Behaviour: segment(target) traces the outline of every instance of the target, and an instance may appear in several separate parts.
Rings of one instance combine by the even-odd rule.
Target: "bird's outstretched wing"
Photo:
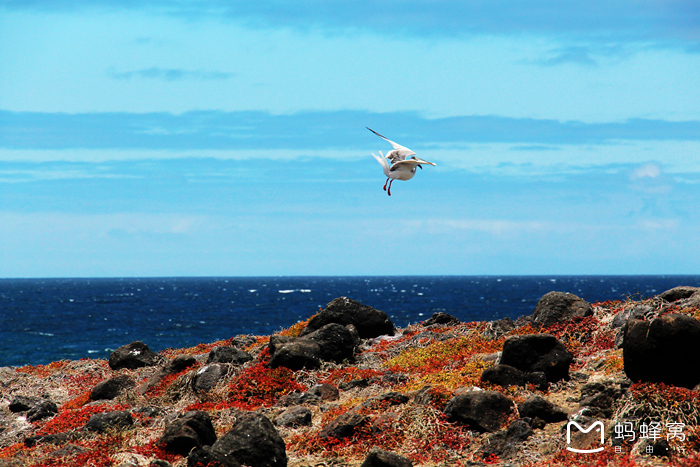
[[[365,127],[370,131],[376,135],[382,138],[391,144],[394,149],[387,154],[387,157],[393,164],[399,161],[403,161],[408,157],[416,154],[413,151],[392,141],[368,127]]]
[[[395,171],[402,167],[407,167],[413,170],[417,166],[422,168],[421,165],[423,164],[427,164],[435,166],[436,164],[431,162],[420,159],[410,159],[396,162],[391,166],[390,171]]]

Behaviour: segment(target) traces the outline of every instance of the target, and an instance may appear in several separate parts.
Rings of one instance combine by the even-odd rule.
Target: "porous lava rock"
[[[482,432],[494,432],[498,430],[515,408],[514,404],[510,399],[499,392],[478,390],[480,391],[470,391],[453,397],[448,403],[444,410],[444,412],[449,421],[467,424],[471,429]]]
[[[309,340],[318,344],[320,349],[320,359],[340,363],[346,360],[352,360],[355,348],[358,343],[351,331],[346,328],[346,326],[336,323],[330,323],[325,325],[313,332],[306,335],[303,339]]]
[[[126,375],[119,375],[98,383],[91,391],[91,398],[93,401],[100,400],[110,400],[115,398],[128,390],[128,389],[136,387],[136,382],[130,377]]]
[[[527,373],[536,372],[543,372],[549,382],[556,382],[563,379],[569,380],[569,367],[574,357],[555,336],[548,334],[528,334],[530,335],[514,336],[506,339],[499,363],[505,365],[509,365]]]
[[[13,413],[29,411],[33,407],[39,403],[42,399],[38,397],[27,396],[23,395],[15,395],[10,402],[8,409]]]
[[[346,297],[339,297],[328,303],[327,307],[309,320],[307,327],[302,331],[301,336],[308,334],[330,323],[337,323],[343,325],[354,325],[358,332],[360,338],[373,338],[382,335],[394,335],[395,331],[393,323],[384,312]]]
[[[210,447],[207,446],[202,448],[194,448],[187,457],[187,467],[241,467],[241,464],[234,458],[229,458],[219,453],[212,451]]]
[[[568,416],[566,412],[561,407],[557,406],[543,397],[538,395],[535,395],[517,405],[519,414],[523,418],[529,418],[533,419],[537,418],[547,423],[555,423],[567,420]]]
[[[542,297],[536,306],[532,315],[532,323],[536,326],[548,327],[554,324],[568,320],[574,317],[585,317],[593,315],[593,308],[587,301],[571,293],[559,292],[554,291],[546,294]]]
[[[92,415],[84,427],[85,430],[100,433],[104,433],[115,430],[127,428],[133,426],[133,419],[131,415],[128,411],[111,411]]]
[[[229,364],[214,363],[205,366],[198,370],[194,380],[194,389],[201,391],[210,391],[226,376],[229,370]]]
[[[691,389],[700,383],[700,321],[684,314],[668,314],[651,321],[633,320],[628,321],[624,329],[623,350],[624,372],[634,382],[659,382]]]
[[[253,356],[248,353],[233,346],[219,346],[213,348],[208,355],[207,363],[229,363],[235,365],[240,365],[253,360]]]
[[[392,452],[386,451],[376,446],[371,448],[361,467],[412,467],[413,463],[407,458]]]
[[[192,449],[213,445],[217,438],[211,419],[208,413],[203,411],[189,411],[166,426],[163,434],[157,443],[164,445],[166,450],[172,452],[185,456],[189,454]]]
[[[233,458],[242,464],[255,467],[286,467],[287,463],[286,448],[283,440],[270,420],[260,413],[252,412],[241,412],[237,417],[231,429],[213,444],[212,451],[229,458]]]
[[[369,417],[353,409],[337,417],[327,425],[319,432],[319,436],[324,439],[331,438],[341,440],[352,436],[357,428],[363,426],[369,421]]]
[[[296,406],[288,409],[281,413],[276,418],[275,416],[274,424],[278,426],[292,427],[303,426],[310,426],[312,421],[312,413],[308,408],[301,406]]]
[[[423,322],[424,326],[438,325],[445,326],[451,326],[460,324],[462,322],[454,316],[444,312],[435,312],[430,318]]]
[[[306,393],[307,394],[317,396],[323,401],[334,401],[339,399],[339,391],[337,387],[331,384],[327,383],[319,383],[310,388]]]
[[[52,417],[58,413],[58,406],[53,401],[46,399],[42,399],[38,402],[27,411],[27,421],[32,422]]]
[[[110,354],[108,364],[112,370],[127,369],[133,369],[158,365],[161,359],[158,355],[150,350],[147,345],[140,341],[136,341],[120,347]]]
[[[321,349],[318,343],[307,339],[298,338],[282,343],[278,343],[270,347],[271,351],[271,357],[269,361],[268,366],[272,368],[285,367],[295,371],[303,369],[318,369],[321,364]]]
[[[511,457],[519,451],[523,442],[527,440],[527,438],[533,434],[533,431],[528,423],[521,419],[511,423],[506,430],[502,430],[488,436],[487,440],[482,446],[480,450],[480,455],[485,458],[491,456],[498,456],[499,458],[506,459]]]

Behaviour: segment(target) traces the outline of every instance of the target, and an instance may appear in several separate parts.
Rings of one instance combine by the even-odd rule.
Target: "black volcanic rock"
[[[671,314],[662,316],[651,321],[629,320],[624,328],[623,351],[624,371],[633,382],[661,382],[672,385],[693,388],[700,383],[700,321],[683,314]]]
[[[219,347],[214,347],[208,355],[207,363],[229,363],[235,365],[241,365],[254,359],[249,353],[232,346],[221,346]]]
[[[339,297],[328,303],[327,307],[312,318],[301,334],[303,336],[317,330],[326,325],[332,323],[337,323],[345,326],[351,324],[355,326],[361,338],[371,338],[383,335],[394,335],[395,331],[393,323],[385,313],[346,297]]]
[[[327,425],[318,433],[321,438],[332,438],[341,440],[352,436],[357,428],[363,426],[369,421],[369,417],[353,409],[337,417]]]
[[[332,361],[337,363],[341,363],[345,360],[352,360],[355,348],[358,343],[351,332],[345,326],[335,323],[330,323],[303,337],[318,344],[320,348],[320,359],[327,361]]]
[[[108,362],[111,369],[116,370],[125,368],[128,369],[134,369],[149,366],[154,366],[160,363],[161,358],[155,353],[150,350],[147,345],[139,341],[136,341],[120,347],[110,354]]]
[[[593,307],[586,301],[573,294],[561,292],[549,292],[542,297],[536,306],[532,315],[532,321],[534,325],[545,327],[568,320],[574,317],[584,317],[593,315]]]
[[[554,423],[567,420],[568,416],[564,410],[539,395],[535,395],[526,400],[518,405],[518,410],[521,417],[535,419],[533,418],[538,418],[547,423]]]
[[[207,446],[211,446],[216,440],[216,434],[210,417],[208,413],[203,411],[190,411],[185,414],[166,426],[163,435],[157,443],[164,445],[166,450],[185,456],[189,454],[192,449]]]
[[[272,368],[285,367],[295,371],[305,368],[308,369],[316,369],[320,367],[321,363],[321,349],[318,343],[305,339],[297,338],[290,341],[276,345],[270,359],[268,366]]]
[[[435,312],[430,318],[423,322],[423,326],[438,325],[450,326],[459,324],[462,322],[454,316],[444,312]]]
[[[467,424],[471,429],[482,432],[494,432],[498,430],[515,408],[513,403],[510,399],[499,392],[493,391],[472,391],[455,396],[450,400],[445,408],[444,412],[449,421]]]
[[[573,360],[573,356],[556,337],[549,334],[532,334],[510,337],[505,341],[499,364],[509,365],[525,372],[543,372],[549,382],[556,382],[560,380],[569,378],[569,366]]]
[[[360,467],[412,467],[413,463],[408,459],[395,453],[387,451],[375,446],[371,448],[369,453]]]
[[[135,387],[136,383],[133,379],[126,375],[119,375],[100,382],[91,390],[91,400],[110,400],[115,398],[129,389]]]
[[[112,430],[127,428],[133,426],[133,420],[131,414],[127,411],[112,411],[110,412],[97,413],[91,416],[85,426],[85,430],[100,433],[105,433]]]
[[[237,418],[231,429],[213,444],[212,451],[226,457],[235,459],[242,464],[255,467],[286,467],[287,463],[286,449],[284,442],[272,423],[263,414],[252,412],[242,412]]]

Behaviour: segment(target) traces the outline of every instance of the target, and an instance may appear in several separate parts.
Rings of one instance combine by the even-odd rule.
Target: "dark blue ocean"
[[[105,358],[117,347],[138,340],[145,342],[153,350],[187,347],[229,338],[239,334],[267,335],[308,318],[337,296],[346,296],[386,312],[398,327],[428,319],[434,312],[445,311],[465,321],[490,320],[531,314],[540,297],[550,291],[571,292],[591,302],[632,298],[647,298],[679,285],[700,286],[700,276],[507,276],[501,277],[449,276],[403,277],[275,277],[241,278],[41,279],[0,279],[0,366],[42,364],[62,359]]]

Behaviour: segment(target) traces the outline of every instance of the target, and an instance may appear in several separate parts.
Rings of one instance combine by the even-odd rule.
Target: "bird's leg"
[[[388,189],[387,191],[389,196],[391,196],[390,187],[391,189],[391,184],[393,183],[393,179],[391,179],[391,181],[389,183]]]
[[[389,182],[390,178],[388,177],[383,188],[384,191],[388,190],[387,189],[387,183]]]

